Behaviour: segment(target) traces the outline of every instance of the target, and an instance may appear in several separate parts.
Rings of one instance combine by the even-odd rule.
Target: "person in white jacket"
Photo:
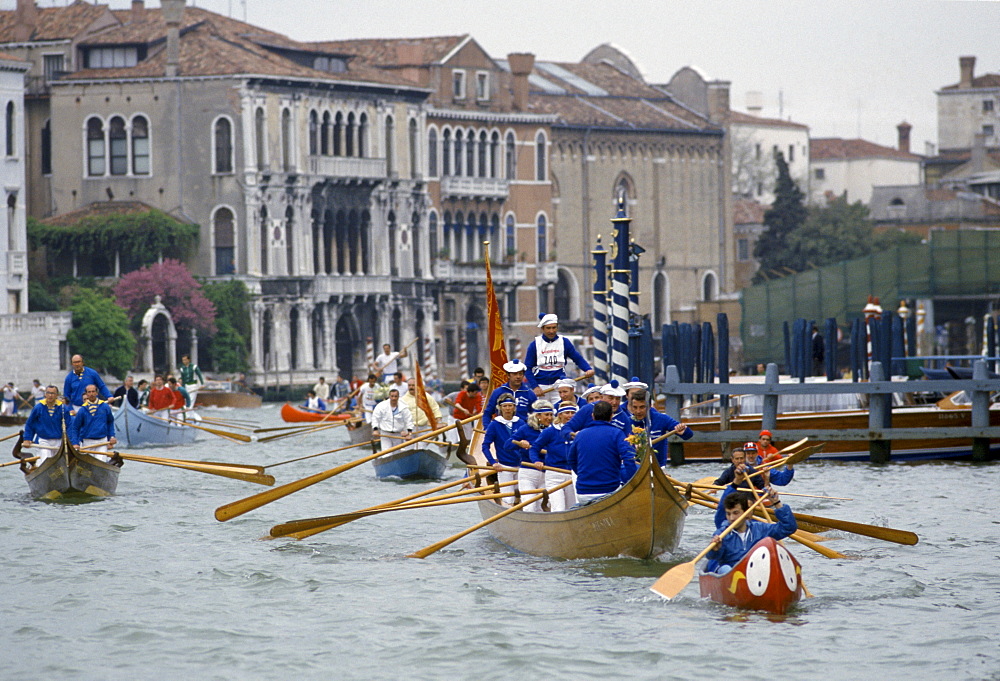
[[[412,438],[414,423],[410,409],[400,401],[399,391],[394,388],[389,391],[388,399],[384,400],[376,405],[371,415],[371,423],[374,436],[381,438],[381,447],[383,451],[392,446]]]

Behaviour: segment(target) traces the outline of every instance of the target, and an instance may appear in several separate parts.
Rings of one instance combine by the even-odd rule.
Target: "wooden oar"
[[[222,437],[243,442],[251,442],[252,438],[247,435],[236,433],[231,433],[202,426],[195,425],[189,422],[181,421],[171,418],[164,418],[156,416],[152,414],[148,414],[147,416],[164,422],[182,426],[190,427],[195,429],[204,431]]]
[[[242,430],[254,432],[255,428],[255,425],[243,425],[207,417],[201,415],[201,420],[204,422],[214,426],[221,426],[238,430]]]
[[[833,500],[848,501],[853,501],[853,498],[847,498],[809,494],[805,493],[797,493],[781,491],[782,495]],[[711,484],[705,484],[700,481],[689,484],[698,489],[704,489],[717,491],[725,489],[727,487]],[[750,487],[738,487],[738,491],[750,491]],[[682,485],[685,483],[679,483]]]
[[[0,442],[2,442],[17,437],[22,434],[21,431],[19,431],[2,438],[0,438]]]
[[[266,466],[263,468],[270,468],[316,457],[324,455],[338,452],[357,447],[368,445],[372,445],[378,442],[378,440],[371,440],[369,441],[348,445],[334,449],[289,460]]]
[[[919,540],[918,536],[913,532],[890,528],[805,514],[795,513],[795,519],[829,528],[843,531],[904,545],[916,545]]]
[[[534,496],[529,499],[504,510],[489,518],[457,534],[408,555],[408,557],[419,558],[424,558],[465,536],[544,498],[546,494],[550,494],[573,483],[573,480],[567,480]]]
[[[459,425],[480,418],[477,415],[444,427],[382,451],[307,477],[243,499],[218,507],[215,512],[216,519],[223,522],[243,514],[303,489],[386,454],[406,448],[413,443],[439,435]]]
[[[258,438],[257,442],[268,442],[290,437],[294,437],[299,435],[310,434],[335,427],[346,424],[343,421],[322,425],[314,425],[301,428],[292,432],[282,433],[261,438]]]
[[[429,444],[434,445],[451,447],[452,446],[456,446],[455,443],[445,442],[444,441],[426,440],[424,444]],[[380,437],[384,437],[388,439],[405,440],[404,436],[399,436],[384,434],[386,435],[380,435]]]
[[[274,485],[275,481],[274,477],[270,475],[251,472],[244,472],[236,468],[225,466],[217,466],[209,464],[201,464],[197,462],[185,463],[178,461],[111,452],[105,452],[94,450],[79,449],[81,453],[98,454],[108,456],[116,453],[123,459],[135,462],[152,464],[189,470],[231,478],[268,486]]]
[[[520,467],[517,468],[502,466],[500,470],[508,472],[518,472],[522,468],[530,468],[538,470],[555,472],[563,474],[573,474],[570,470],[553,467],[545,466],[544,465],[540,468],[525,463]],[[491,466],[471,465],[467,468],[491,471],[495,472],[498,470]]]
[[[667,571],[650,587],[652,591],[669,600],[673,598],[682,591],[693,578],[697,562],[717,546],[713,541],[690,561],[675,566]],[[752,514],[756,507],[763,503],[763,497],[749,506],[735,521],[731,523],[718,535],[720,539],[725,536]]]
[[[0,468],[10,466],[24,462],[33,462],[41,458],[36,456],[37,457],[30,457],[22,459],[17,459],[13,461],[7,462],[0,464]]]

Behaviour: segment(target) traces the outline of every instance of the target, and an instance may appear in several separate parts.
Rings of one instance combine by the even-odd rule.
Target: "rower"
[[[381,447],[383,451],[406,440],[411,439],[414,428],[412,414],[406,406],[401,404],[399,390],[391,387],[387,399],[378,403],[372,413],[371,420],[373,436],[381,439]]]
[[[772,444],[772,435],[771,431],[764,429],[760,433],[757,443],[745,443],[744,448],[747,455],[747,461],[754,465],[759,465],[777,460],[781,458],[779,451]],[[789,484],[794,476],[793,466],[785,466],[767,471],[763,474],[765,484],[784,486]]]
[[[564,426],[579,409],[574,401],[567,401],[557,405],[555,418],[552,424],[542,431],[529,450],[529,457],[532,462],[543,463],[549,470],[545,470],[544,487],[549,489],[572,478],[571,473],[561,473],[550,469],[555,468],[568,470],[570,466],[569,459],[569,451],[571,443],[567,436],[570,432]],[[549,500],[550,512],[565,511],[577,503],[574,486],[570,485],[551,493]]]
[[[408,384],[404,380],[402,372],[398,371],[393,374],[393,379],[389,384],[390,388],[398,390],[401,397],[407,394],[409,389]]]
[[[75,411],[83,402],[86,385],[94,385],[100,397],[105,400],[111,398],[111,393],[98,373],[93,369],[85,366],[82,355],[72,355],[71,361],[72,369],[67,375],[64,382],[63,394],[68,400],[71,410]]]
[[[45,387],[43,387],[38,379],[34,379],[32,383],[32,387],[30,390],[30,401],[32,405],[37,404],[44,400],[45,394]]]
[[[358,403],[363,412],[364,419],[367,423],[371,421],[371,414],[377,403],[375,395],[377,375],[373,373],[369,373],[367,377],[367,382],[359,388]]]
[[[489,465],[498,471],[498,482],[502,483],[516,480],[521,460],[521,456],[518,452],[507,449],[505,445],[512,436],[514,429],[520,426],[523,421],[516,413],[516,405],[515,398],[510,394],[506,394],[499,397],[497,401],[497,414],[490,421],[482,441],[482,451]],[[500,470],[505,467],[515,470]]]
[[[456,395],[453,402],[454,407],[452,415],[456,421],[463,420],[480,412],[483,406],[483,396],[477,381],[467,381],[463,387]],[[470,421],[459,426],[459,431],[465,440],[471,440],[474,423]]]
[[[186,354],[181,357],[180,378],[179,383],[186,393],[187,407],[194,408],[197,394],[206,381],[200,369],[197,364],[192,364],[190,356]]]
[[[584,404],[579,405],[581,408],[585,405],[596,401],[600,399],[600,387],[593,383],[590,383],[584,390],[581,396]]]
[[[166,387],[162,375],[155,375],[153,385],[149,392],[148,402],[148,406],[154,417],[165,419],[169,418],[169,411],[174,402],[174,395],[170,388]]]
[[[317,396],[316,390],[309,390],[307,393],[306,399],[303,405],[304,408],[312,411],[319,411],[326,412],[328,408],[323,399]]]
[[[611,423],[613,408],[609,402],[596,402],[593,408],[593,422],[589,426],[578,432],[570,448],[569,459],[570,467],[577,474],[575,486],[579,505],[585,505],[614,492],[637,472],[634,447],[627,441],[625,433]]]
[[[114,416],[107,402],[98,399],[97,386],[89,385],[85,388],[83,405],[77,411],[73,424],[71,439],[74,445],[105,452],[117,443],[115,436]],[[99,454],[92,454],[98,459],[110,463],[110,457]]]
[[[411,378],[406,381],[407,392],[401,396],[401,401],[410,411],[413,418],[414,425],[419,428],[426,427],[430,425],[427,415],[419,406],[417,402],[415,378]],[[425,391],[425,395],[429,407],[436,423],[440,423],[442,419],[442,414],[439,405],[435,399]]]
[[[9,382],[2,387],[2,408],[0,408],[0,414],[5,415],[14,415],[17,411],[16,399],[17,395],[17,391],[13,382]]]
[[[501,396],[508,395],[515,401],[515,410],[518,417],[522,420],[526,420],[529,412],[531,403],[535,401],[535,395],[525,384],[526,365],[517,359],[512,359],[502,366],[508,377],[507,382],[497,387],[490,396],[483,411],[482,425],[485,430],[496,413],[499,400]]]
[[[407,356],[407,352],[405,348],[398,352],[392,352],[390,344],[386,343],[382,346],[383,352],[375,358],[374,362],[370,367],[373,372],[381,371],[383,375],[382,379],[384,383],[388,383],[392,381],[393,376],[399,371],[399,365],[398,360]]]
[[[112,399],[108,401],[118,407],[123,406],[126,399],[130,405],[135,408],[139,408],[139,393],[133,385],[134,379],[130,374],[126,378],[122,386],[120,386],[114,391]]]
[[[573,379],[565,378],[557,381],[554,385],[557,391],[559,397],[558,401],[561,402],[571,401],[577,404],[578,408],[584,406],[587,402],[582,398],[577,398],[575,394],[576,383]]]
[[[548,400],[537,400],[531,405],[532,411],[529,415],[526,422],[515,430],[505,445],[505,449],[519,457],[518,488],[523,494],[526,490],[539,489],[544,485],[544,473],[541,461],[533,461],[530,457],[530,449],[545,428],[551,425],[554,415],[553,405]],[[524,507],[526,512],[535,512],[541,510],[539,500]]]
[[[636,391],[641,390],[649,391],[649,386],[637,377],[632,377],[631,380],[621,385],[621,387],[626,393],[625,401],[627,405]],[[649,408],[653,408],[651,404]]]
[[[33,407],[26,421],[23,434],[24,438],[22,449],[31,448],[33,444],[39,445],[38,459],[34,465],[39,466],[45,458],[56,456],[61,444],[64,428],[68,431],[72,429],[69,417],[69,408],[58,401],[59,391],[54,385],[48,385],[44,391],[44,398]]]
[[[178,383],[177,379],[173,376],[168,376],[168,386],[173,395],[173,401],[171,405],[171,410],[180,412],[179,416],[183,417],[185,411],[188,404],[188,395],[186,389]]]
[[[651,408],[647,391],[641,388],[634,388],[631,392],[631,396],[627,404],[627,411],[614,417],[612,422],[624,431],[626,436],[630,435],[637,429],[646,431],[660,467],[667,466],[667,448],[668,442],[666,437],[653,445],[653,440],[670,433],[678,435],[686,441],[694,436],[694,431],[690,429],[684,424],[663,413],[656,411]]]
[[[582,372],[584,377],[594,376],[594,371],[586,360],[566,337],[558,336],[558,317],[552,313],[541,315],[537,325],[542,331],[542,335],[538,336],[529,344],[525,356],[525,363],[528,369],[526,379],[529,386],[539,398],[558,380],[566,378],[565,367],[568,360],[572,360]]]
[[[751,496],[744,492],[736,492],[726,495],[720,500],[715,514],[716,532],[712,538],[715,548],[707,554],[709,561],[705,570],[720,575],[727,574],[763,537],[772,537],[776,540],[786,538],[797,530],[797,524],[791,509],[782,503],[776,491],[770,490],[767,495],[776,518],[776,524],[745,518],[724,537],[719,536],[722,530],[735,521],[750,507]]]
[[[567,425],[571,432],[575,433],[589,426],[593,421],[593,415],[596,405],[602,402],[611,404],[613,417],[622,420],[628,417],[621,404],[622,399],[625,395],[625,391],[619,388],[617,380],[613,380],[598,390],[599,399],[592,402],[580,408],[576,415],[571,419]]]
[[[713,484],[719,486],[724,486],[731,485],[734,490],[737,487],[746,486],[746,477],[751,476],[750,478],[753,482],[755,487],[762,489],[766,486],[761,476],[752,476],[755,470],[751,465],[746,463],[745,444],[744,447],[735,448],[731,450],[730,457],[731,463],[715,481]]]

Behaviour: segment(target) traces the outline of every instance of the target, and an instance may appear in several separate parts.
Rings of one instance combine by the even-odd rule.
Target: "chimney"
[[[960,76],[959,89],[966,89],[971,88],[974,75],[974,70],[976,58],[975,56],[963,56],[959,58],[960,66]]]
[[[708,116],[711,121],[718,124],[724,124],[728,122],[730,111],[730,81],[715,80],[707,82],[708,92]]]
[[[137,23],[143,20],[145,11],[144,0],[132,0],[131,6],[130,19],[131,23]]]
[[[759,91],[748,91],[746,94],[746,107],[749,114],[756,116],[760,116],[762,112],[763,94]]]
[[[179,73],[179,32],[183,17],[185,5],[185,0],[161,0],[161,9],[167,29],[166,63],[165,76],[170,77],[176,77]]]
[[[507,56],[510,69],[513,75],[513,109],[520,111],[527,111],[529,89],[528,78],[533,69],[535,58],[534,54],[528,53],[511,53]]]
[[[34,33],[37,25],[38,13],[34,0],[17,0],[14,18],[15,18],[13,36],[14,40],[18,42],[26,42],[30,40]]]
[[[912,126],[905,121],[897,125],[898,137],[898,150],[908,153],[910,152],[910,134]]]

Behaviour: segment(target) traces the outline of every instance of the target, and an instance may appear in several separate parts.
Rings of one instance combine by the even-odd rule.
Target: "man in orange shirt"
[[[173,405],[175,399],[174,392],[164,385],[163,375],[156,375],[154,379],[153,386],[150,390],[148,404],[153,416],[161,418],[168,418],[170,409]]]

